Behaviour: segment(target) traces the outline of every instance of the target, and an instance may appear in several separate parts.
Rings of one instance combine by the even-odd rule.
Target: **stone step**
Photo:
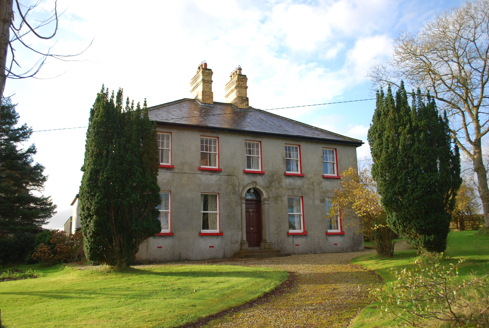
[[[235,256],[233,257],[242,258],[264,258],[279,257],[290,256],[290,254],[282,254],[280,250],[272,249],[249,249],[247,250],[241,250],[233,255]]]
[[[272,249],[250,249],[246,250],[240,250],[239,253],[242,254],[254,254],[271,253],[269,254],[277,253],[281,253],[281,251],[280,250]]]

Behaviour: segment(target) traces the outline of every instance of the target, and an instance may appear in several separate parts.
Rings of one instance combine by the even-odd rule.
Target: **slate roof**
[[[256,134],[272,135],[300,139],[312,139],[341,144],[350,144],[358,147],[364,143],[360,140],[351,138],[296,121],[265,111],[251,107],[247,109],[240,109],[229,103],[202,104],[198,100],[185,98],[175,101],[155,106],[148,108],[149,118],[154,122],[167,124],[209,128],[210,129]]]

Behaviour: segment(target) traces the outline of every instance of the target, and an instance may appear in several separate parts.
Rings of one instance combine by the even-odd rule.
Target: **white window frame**
[[[248,171],[260,171],[262,170],[261,163],[261,154],[262,150],[261,148],[261,144],[259,141],[255,141],[245,140],[245,170]],[[247,154],[247,144],[253,144],[258,145],[258,155],[251,155]],[[248,161],[248,157],[252,157],[257,158],[258,162],[258,169],[249,168],[247,167]]]
[[[285,144],[285,149],[286,173],[302,174],[301,173],[301,159],[300,146],[298,145],[293,145]],[[293,147],[297,148],[297,152],[298,158],[291,158],[287,157],[287,147]],[[297,171],[287,171],[287,160],[290,160],[297,161]]]
[[[341,211],[339,208],[339,212],[335,217],[331,218],[328,218],[327,225],[327,232],[330,233],[338,233],[342,232],[341,219]],[[326,214],[328,215],[331,210],[331,207],[333,203],[332,198],[327,197],[326,200]],[[330,220],[334,220],[332,219],[336,218],[338,229],[329,229],[330,225]],[[328,208],[328,202],[330,204],[329,211]]]
[[[201,193],[201,211],[200,219],[201,233],[219,233],[220,231],[220,197],[219,193]],[[205,213],[213,213],[217,214],[217,229],[215,230],[206,230],[202,229],[204,216]],[[217,211],[204,211],[203,208],[203,196],[206,195],[215,195],[217,200]]]
[[[326,176],[338,176],[337,167],[337,150],[334,148],[328,148],[324,147],[323,149],[322,147],[323,166],[323,175]],[[334,173],[332,174],[328,173],[327,175],[324,171],[324,163],[333,163],[333,167]],[[324,151],[326,150],[333,151],[333,162],[329,161],[325,161]]]
[[[172,207],[171,202],[172,204],[172,199],[171,192],[169,191],[160,191],[160,195],[163,194],[168,194],[169,196],[168,210],[163,210],[160,202],[160,207],[159,212],[168,212],[168,229],[161,229],[160,233],[169,233],[171,232],[172,222],[171,209]]]
[[[289,224],[289,214],[293,214],[295,215],[299,214],[300,216],[301,229],[299,230],[290,230],[290,227],[288,232],[291,233],[303,233],[304,231],[304,215],[303,211],[304,211],[303,201],[303,197],[301,196],[287,196],[287,224]],[[288,202],[290,198],[298,198],[300,201],[300,211],[302,212],[294,213],[289,213],[288,210]]]
[[[217,137],[201,136],[200,139],[200,158],[199,162],[200,162],[202,157],[202,153],[211,154],[216,154],[216,165],[214,166],[208,166],[200,165],[200,167],[209,168],[219,168],[219,138]],[[217,141],[216,142],[216,152],[207,151],[203,151],[202,149],[203,141],[204,139],[213,140]]]
[[[159,155],[160,165],[171,165],[172,161],[172,134],[170,133],[157,132],[158,137],[158,141]],[[169,148],[161,147],[160,148],[161,143],[160,140],[160,136],[164,136],[162,135],[170,137],[169,138]],[[168,150],[169,152],[169,162],[167,163],[161,162],[161,157],[162,159],[161,152],[165,150]]]

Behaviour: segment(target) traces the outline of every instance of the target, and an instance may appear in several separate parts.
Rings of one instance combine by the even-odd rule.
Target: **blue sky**
[[[240,64],[248,78],[248,95],[251,106],[262,109],[369,98],[374,95],[367,74],[371,66],[388,60],[392,51],[392,40],[403,30],[416,33],[424,23],[440,13],[465,3],[459,0],[413,1],[366,0],[310,1],[208,0],[150,1],[134,2],[124,1],[58,0],[58,7],[63,11],[56,43],[27,38],[29,44],[41,50],[54,45],[52,52],[75,53],[82,50],[93,40],[93,45],[73,62],[49,60],[39,75],[40,79],[8,80],[5,95],[11,95],[22,121],[37,130],[86,126],[90,108],[103,84],[111,89],[123,88],[126,96],[141,103],[146,97],[149,107],[190,96],[189,83],[201,61],[206,60],[213,73],[214,100],[224,102],[224,87],[232,70]],[[85,129],[33,133],[31,140],[38,149],[37,161],[44,165],[49,176],[44,193],[52,196],[58,207],[58,213],[47,227],[60,229],[71,214],[70,204],[78,191],[82,174],[80,170],[84,155]],[[338,133],[365,140],[374,109],[375,101],[280,110],[275,113]],[[16,58],[24,69],[33,64],[37,58],[17,46]],[[54,1],[45,1],[33,14],[32,19],[38,19],[53,7]],[[358,150],[359,159],[369,155],[368,144]]]

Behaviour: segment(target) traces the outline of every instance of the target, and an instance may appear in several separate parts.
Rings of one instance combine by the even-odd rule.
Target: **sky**
[[[414,34],[427,22],[443,12],[464,4],[462,0],[368,0],[281,1],[269,0],[224,0],[126,1],[58,0],[59,28],[54,40],[46,41],[27,34],[25,41],[34,49],[61,54],[82,54],[67,61],[48,59],[35,79],[8,80],[4,94],[10,97],[20,115],[20,123],[29,125],[35,131],[87,126],[89,111],[103,85],[111,90],[123,88],[125,96],[136,102],[146,99],[150,107],[190,96],[190,81],[200,63],[205,60],[213,71],[213,85],[214,101],[225,102],[224,88],[232,72],[239,64],[248,78],[248,95],[250,106],[263,109],[374,98],[374,91],[367,75],[372,66],[389,60],[392,53],[392,42],[403,30]],[[81,167],[84,159],[86,128],[65,130],[34,132],[29,140],[38,148],[35,160],[43,165],[48,178],[43,194],[51,196],[58,212],[45,227],[52,229],[63,229],[63,224],[72,215],[71,203],[78,192],[82,176]],[[274,113],[334,132],[363,140],[365,144],[356,150],[359,159],[370,158],[367,134],[375,107],[374,100],[349,103],[275,110]],[[18,73],[27,70],[40,58],[20,45],[14,45]],[[33,24],[49,16],[55,1],[43,1],[28,16]],[[50,35],[54,26],[45,26],[38,31],[45,35]],[[20,1],[28,6],[29,0]],[[16,22],[21,21],[16,13]]]

